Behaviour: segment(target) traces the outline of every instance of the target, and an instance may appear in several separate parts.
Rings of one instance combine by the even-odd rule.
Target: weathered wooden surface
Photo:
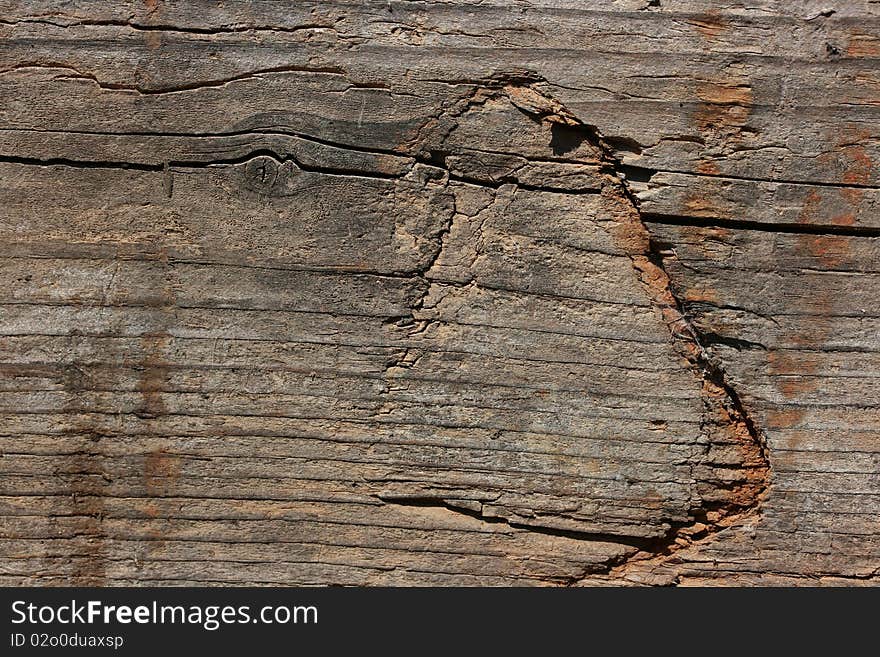
[[[0,528],[0,584],[876,584],[880,575],[880,383],[880,3],[540,0],[532,2],[147,2],[0,2],[0,281]]]

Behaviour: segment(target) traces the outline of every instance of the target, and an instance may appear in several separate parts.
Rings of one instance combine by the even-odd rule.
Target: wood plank
[[[860,0],[832,8],[813,0],[751,3],[539,0],[530,3],[276,2],[0,2],[0,237],[5,247],[0,276],[0,583],[48,585],[254,584],[443,585],[857,585],[878,583],[880,288],[880,167],[880,4]]]

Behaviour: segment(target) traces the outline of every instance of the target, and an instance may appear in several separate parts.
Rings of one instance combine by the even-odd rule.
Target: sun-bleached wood
[[[875,2],[554,1],[514,2],[41,2],[0,2],[0,283],[0,584],[430,585],[871,585],[880,577],[880,412],[877,377],[880,360],[880,6]]]

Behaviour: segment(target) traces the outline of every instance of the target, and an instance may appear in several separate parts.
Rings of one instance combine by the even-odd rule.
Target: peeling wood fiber
[[[0,240],[0,499],[0,583],[8,585],[874,585],[880,577],[880,409],[877,405],[880,332],[880,4],[856,0],[829,12],[825,2],[718,3],[713,0],[480,2],[42,2],[0,2]]]

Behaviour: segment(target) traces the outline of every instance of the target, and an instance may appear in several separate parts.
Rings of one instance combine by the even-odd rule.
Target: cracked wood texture
[[[505,2],[113,2],[0,0],[0,277],[0,583],[48,585],[264,584],[273,585],[722,585],[877,584],[880,570],[880,383],[880,3],[875,1],[543,0]]]

